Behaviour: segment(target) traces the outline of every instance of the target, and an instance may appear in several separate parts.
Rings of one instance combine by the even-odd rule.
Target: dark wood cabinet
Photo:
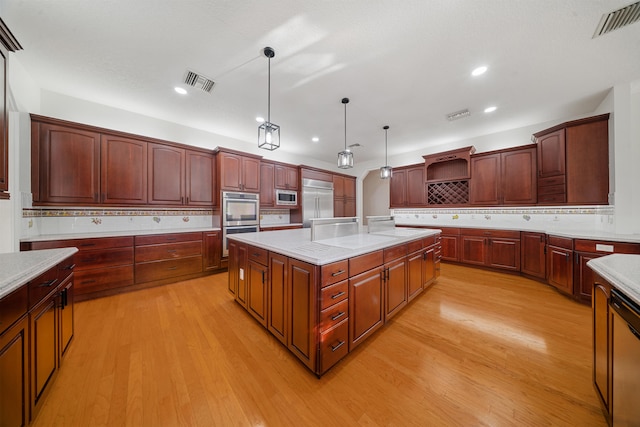
[[[537,143],[538,161],[538,203],[565,203],[573,205],[592,204],[608,204],[609,179],[608,132],[609,113],[565,123],[534,134]]]
[[[289,279],[289,294],[287,298],[289,313],[287,329],[288,329],[288,349],[311,370],[315,372],[318,345],[315,325],[317,324],[317,297],[318,293],[317,282],[317,266],[294,259],[289,259],[288,275]]]
[[[268,271],[267,267],[268,259],[268,251],[252,246],[248,246],[248,261],[246,275],[247,273],[247,310],[262,326],[267,327],[267,313],[268,291]]]
[[[350,331],[349,335],[350,345],[350,350],[352,350],[377,330],[384,325],[384,297],[385,291],[383,277],[383,268],[379,266],[349,279],[349,325]]]
[[[139,204],[143,205],[147,203],[147,142],[138,140],[103,134],[101,138],[101,152],[100,157],[101,167],[100,172],[101,176],[100,183],[100,202],[110,204],[133,205]]]
[[[493,268],[516,271],[520,271],[520,232],[516,231],[506,230],[465,229],[461,231],[461,243],[462,251],[460,260],[465,263],[485,266]]]
[[[408,294],[407,287],[408,283],[407,278],[407,259],[408,245],[404,244],[384,249],[384,262],[382,276],[384,284],[384,292],[385,321],[391,318],[407,304],[407,298]]]
[[[275,186],[274,182],[275,176],[275,164],[262,161],[260,165],[260,207],[272,208],[275,207]]]
[[[460,241],[460,228],[455,228],[445,227],[441,228],[442,232],[441,236],[441,252],[442,260],[458,262],[461,258]]]
[[[186,150],[186,179],[185,183],[186,189],[186,205],[193,206],[213,206],[215,201],[214,194],[214,159],[213,154],[198,151]]]
[[[237,262],[232,266],[238,272],[235,276],[236,281],[235,288],[235,299],[242,307],[247,308],[247,282],[248,278],[247,274],[248,256],[248,245],[239,243],[236,243],[235,251],[235,255]]]
[[[502,205],[535,204],[537,200],[536,171],[536,145],[531,145],[471,156],[471,176],[469,192],[470,203],[476,205]]]
[[[217,154],[217,171],[219,178],[220,191],[239,191],[260,193],[260,157],[247,155],[243,153],[219,148]]]
[[[32,190],[34,203],[51,204],[57,204],[94,205],[100,201],[100,133],[59,125],[46,123],[32,122]]]
[[[148,153],[148,184],[149,204],[176,205],[181,205],[185,204],[185,151],[184,149],[158,144],[149,144]]]
[[[299,175],[298,168],[295,166],[276,163],[274,167],[274,186],[276,189],[280,189],[296,191],[299,190]]]
[[[533,232],[521,232],[521,272],[526,275],[541,279],[546,279],[546,234]]]
[[[610,340],[612,327],[611,322],[611,316],[609,306],[609,298],[611,294],[611,285],[594,272],[592,286],[593,340],[593,380],[596,391],[610,425],[611,425],[611,402],[612,360]]]
[[[421,249],[411,253],[407,257],[407,301],[410,301],[418,295],[423,290],[423,286],[425,282],[425,275],[423,261],[425,256],[423,250]]]
[[[394,168],[390,183],[390,208],[417,207],[426,206],[425,189],[425,169],[424,164],[419,164],[398,168]]]
[[[135,283],[160,282],[180,277],[185,277],[202,274],[203,264],[202,250],[203,242],[201,232],[174,233],[143,236],[135,236]]]
[[[74,320],[74,275],[69,275],[60,284],[58,292],[58,308],[59,314],[58,318],[59,326],[59,336],[58,355],[59,365],[61,365],[63,358],[67,351],[74,336],[75,325]]]
[[[547,279],[548,283],[564,293],[573,295],[573,239],[554,236],[548,236],[547,261],[548,274]]]
[[[269,253],[269,262],[268,266],[269,276],[269,289],[267,293],[268,302],[267,319],[267,329],[283,344],[287,347],[288,329],[288,319],[289,307],[287,299],[289,293],[288,268],[288,258],[283,255],[273,253]]]
[[[208,232],[203,232],[203,272],[217,270],[221,268],[221,254],[222,250],[221,231],[212,231]]]
[[[333,175],[334,195],[334,217],[354,217],[356,214],[356,178],[338,175]]]

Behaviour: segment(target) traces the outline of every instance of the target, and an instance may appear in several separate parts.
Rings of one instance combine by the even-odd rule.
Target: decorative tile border
[[[180,216],[184,217],[193,216],[209,216],[213,215],[213,209],[194,209],[190,210],[178,209],[135,210],[105,209],[23,209],[22,214],[22,218],[53,217],[88,217],[121,216],[151,216],[155,217],[164,216]]]
[[[614,215],[614,206],[572,206],[570,207],[546,207],[506,208],[434,208],[412,209],[392,209],[392,214],[428,215],[449,214],[453,215],[466,214],[490,215],[496,214],[537,215],[557,215],[570,214],[574,215],[578,214],[591,215]]]

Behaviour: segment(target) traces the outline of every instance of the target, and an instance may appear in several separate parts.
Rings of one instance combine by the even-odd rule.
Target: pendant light
[[[386,125],[383,128],[385,132],[385,166],[380,167],[380,178],[383,179],[388,179],[392,177],[392,167],[388,165],[387,158],[387,132],[390,126]]]
[[[258,146],[260,148],[272,151],[280,147],[280,127],[270,121],[270,61],[275,55],[275,51],[270,47],[265,47],[263,50],[264,55],[268,58],[268,109],[267,120],[258,126]]]
[[[344,104],[345,113],[345,127],[344,150],[338,153],[338,157],[337,166],[342,169],[352,168],[354,163],[353,154],[347,147],[346,142],[347,137],[346,136],[346,121],[347,123],[346,114],[346,107],[349,102],[349,98],[343,98],[341,102]]]

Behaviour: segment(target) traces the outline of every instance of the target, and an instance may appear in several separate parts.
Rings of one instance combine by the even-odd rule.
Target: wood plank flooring
[[[74,342],[33,426],[359,426],[606,426],[592,383],[591,307],[578,304],[548,286],[516,276],[445,264],[438,282],[414,300],[386,326],[319,379],[309,371],[246,312],[234,302],[226,287],[227,273],[76,304]]]

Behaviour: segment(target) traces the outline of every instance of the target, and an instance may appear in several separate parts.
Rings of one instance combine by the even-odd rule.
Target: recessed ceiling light
[[[319,142],[319,138],[317,137],[313,137],[312,140],[314,142]]]
[[[265,122],[265,119],[262,117],[258,116],[257,118],[256,116],[256,122],[261,123]]]
[[[483,74],[487,71],[488,67],[485,66],[481,66],[476,68],[471,72],[472,76],[478,76]]]
[[[182,95],[183,95],[187,94],[187,90],[181,87],[175,87],[174,90],[178,93]]]
[[[485,114],[486,113],[490,113],[493,112],[498,108],[495,106],[491,106],[484,109]]]

